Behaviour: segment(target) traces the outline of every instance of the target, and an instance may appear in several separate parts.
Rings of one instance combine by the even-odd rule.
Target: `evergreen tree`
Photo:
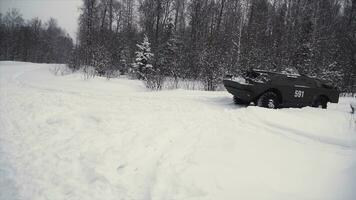
[[[150,75],[154,73],[154,71],[153,67],[151,63],[152,60],[154,55],[151,51],[150,43],[147,36],[145,34],[143,42],[141,44],[137,44],[138,49],[140,50],[136,51],[136,56],[135,63],[132,64],[132,69],[131,67],[132,72],[136,75],[138,79],[148,81]]]

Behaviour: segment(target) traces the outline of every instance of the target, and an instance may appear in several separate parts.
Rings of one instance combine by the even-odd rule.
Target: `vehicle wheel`
[[[248,105],[249,103],[235,96],[233,98],[235,104],[240,105]]]
[[[312,106],[315,107],[320,107],[318,108],[326,109],[327,107],[327,105],[328,101],[325,97],[321,96],[317,98],[314,102]]]
[[[262,107],[273,109],[277,108],[279,103],[278,96],[273,92],[267,92],[262,95],[261,95],[257,101],[257,106]]]

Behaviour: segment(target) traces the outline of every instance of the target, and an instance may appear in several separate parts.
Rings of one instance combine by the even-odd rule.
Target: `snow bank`
[[[127,79],[113,79],[109,81],[99,77],[85,81],[79,73],[56,77],[49,70],[53,65],[12,62],[0,62],[0,199],[142,199],[274,199],[291,199],[352,200],[356,198],[356,148],[355,141],[356,129],[350,113],[350,102],[355,102],[355,98],[342,98],[339,104],[329,104],[329,109],[325,110],[314,108],[270,110],[256,107],[240,107],[233,104],[231,96],[226,92],[214,92],[175,90],[158,92],[147,91],[141,82]]]

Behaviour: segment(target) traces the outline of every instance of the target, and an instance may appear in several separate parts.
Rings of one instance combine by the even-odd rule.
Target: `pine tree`
[[[135,75],[136,73],[137,78],[143,80],[148,81],[149,77],[148,76],[154,72],[153,65],[152,67],[151,60],[152,60],[154,55],[151,51],[150,43],[147,36],[145,34],[143,42],[140,44],[136,44],[140,51],[136,51],[136,56],[135,63],[133,63],[131,70]]]

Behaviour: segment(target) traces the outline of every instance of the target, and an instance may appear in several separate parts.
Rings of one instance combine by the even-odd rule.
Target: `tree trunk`
[[[107,10],[107,6],[105,3],[104,11],[102,15],[101,24],[101,30],[103,30],[104,29],[105,21]]]
[[[110,0],[109,3],[109,30],[112,31],[113,16],[113,0]]]
[[[176,0],[176,6],[175,4],[176,8],[175,6],[176,11],[175,16],[174,26],[174,30],[177,31],[178,17],[179,17],[180,7],[181,1],[180,0]]]
[[[156,16],[156,27],[155,38],[155,42],[156,44],[154,45],[158,45],[159,30],[160,20],[161,4],[161,0],[155,0],[157,1]]]
[[[219,34],[221,21],[222,21],[222,17],[224,8],[225,0],[221,0],[221,6],[218,19],[217,30],[216,29],[217,36]]]

